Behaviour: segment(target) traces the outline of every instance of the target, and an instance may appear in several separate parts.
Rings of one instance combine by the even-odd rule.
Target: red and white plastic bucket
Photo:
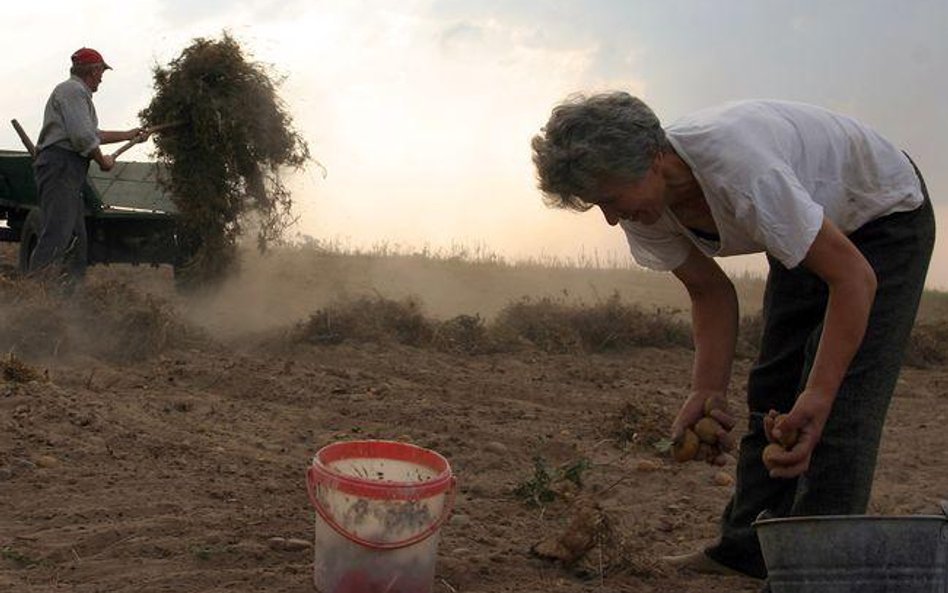
[[[307,473],[307,484],[310,500],[316,512],[315,529],[314,585],[320,593],[430,593],[433,588],[439,529],[450,513],[455,497],[455,480],[448,461],[436,452],[409,444],[391,441],[370,440],[334,443],[318,450]]]

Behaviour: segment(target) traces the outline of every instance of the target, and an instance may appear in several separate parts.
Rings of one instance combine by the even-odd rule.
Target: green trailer
[[[94,163],[90,166],[88,179],[83,191],[87,232],[87,245],[73,247],[77,257],[85,257],[89,265],[118,263],[159,265],[168,263],[177,269],[189,259],[181,240],[177,222],[177,211],[169,195],[158,182],[159,168],[155,163],[133,162],[117,162],[112,170],[103,173]],[[19,268],[25,273],[41,228],[42,212],[38,203],[31,156],[27,151],[0,150],[0,241],[19,242]]]

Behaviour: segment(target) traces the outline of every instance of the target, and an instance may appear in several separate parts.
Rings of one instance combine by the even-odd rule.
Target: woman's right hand
[[[693,428],[698,421],[708,415],[721,425],[721,429],[718,433],[718,445],[723,453],[708,462],[717,465],[724,465],[726,461],[726,453],[735,449],[735,441],[731,433],[737,421],[728,410],[726,393],[722,392],[696,390],[692,392],[682,405],[672,425],[672,440],[676,441],[682,437],[686,428]]]

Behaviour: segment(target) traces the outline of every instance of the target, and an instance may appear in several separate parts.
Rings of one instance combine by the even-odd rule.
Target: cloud
[[[483,42],[483,31],[481,27],[465,22],[448,25],[441,34],[441,46],[443,51],[453,51],[459,46],[463,46],[473,44],[478,44]]]
[[[79,11],[72,2],[51,0],[40,3],[12,3],[5,7],[0,49],[9,58],[0,67],[0,75],[19,89],[4,99],[5,117],[17,117],[34,137],[39,130],[44,103],[53,85],[65,78],[69,53],[83,44],[98,48],[114,64],[95,99],[102,124],[113,129],[131,126],[152,95],[151,67],[175,59],[194,37],[215,37],[228,29],[255,60],[270,64],[274,78],[286,78],[279,91],[314,154],[330,170],[327,180],[310,171],[296,179],[306,232],[320,236],[346,235],[362,243],[393,239],[405,243],[460,240],[486,243],[497,251],[518,254],[579,248],[624,252],[623,240],[590,214],[579,218],[544,209],[534,184],[528,141],[546,120],[552,107],[572,92],[620,88],[642,96],[665,121],[723,100],[766,96],[807,101],[841,109],[869,122],[910,151],[925,173],[936,202],[948,197],[948,112],[940,107],[948,91],[948,38],[939,29],[948,19],[948,2],[928,0],[897,4],[881,0],[770,2],[750,0],[668,2],[604,0],[542,2],[490,0],[296,0],[190,1],[144,0],[122,3],[88,0]],[[20,147],[11,127],[1,126],[0,147]],[[147,146],[126,153],[129,158],[147,158]],[[36,43],[37,23],[42,23],[44,42]]]
[[[190,28],[197,24],[215,23],[213,27],[230,26],[254,25],[291,20],[313,3],[305,0],[205,0],[198,1],[187,0],[158,0],[156,13],[159,18],[173,28]]]
[[[369,244],[379,237],[403,243],[487,242],[505,250],[525,247],[524,224],[550,218],[565,226],[570,222],[544,209],[534,184],[529,141],[547,119],[551,108],[568,94],[603,80],[596,68],[596,44],[558,44],[548,48],[538,41],[537,26],[490,17],[449,18],[412,6],[377,3],[368,12],[364,2],[354,9],[341,4],[309,10],[290,22],[254,27],[254,42],[259,56],[290,72],[283,94],[308,138],[314,139],[314,154],[330,169],[326,181],[308,175],[299,181],[298,198],[304,209],[304,232],[324,236],[345,229]],[[279,33],[281,43],[266,41]],[[642,84],[629,78],[629,87]]]

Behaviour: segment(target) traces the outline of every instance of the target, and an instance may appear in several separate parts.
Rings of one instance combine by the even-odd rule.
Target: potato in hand
[[[799,439],[799,431],[795,429],[788,430],[782,426],[787,414],[781,414],[772,408],[764,418],[763,422],[765,435],[770,444],[765,447],[762,453],[762,459],[765,466],[768,470],[773,470],[777,465],[776,458],[780,453],[792,449]],[[781,433],[779,439],[774,433],[774,428],[780,427]]]
[[[706,415],[695,424],[694,430],[701,442],[711,445],[717,444],[719,440],[719,432],[724,429],[718,421]]]
[[[702,461],[713,464],[723,465],[722,454],[730,448],[726,439],[721,437],[728,432],[720,422],[710,415],[713,410],[726,410],[725,402],[709,398],[705,402],[704,407],[705,415],[696,422],[693,426],[686,429],[682,435],[672,445],[672,455],[677,462]]]
[[[778,443],[784,448],[788,450],[795,445],[799,438],[799,431],[795,429],[793,430],[788,430],[781,426],[784,422],[787,415],[779,413],[775,410],[771,410],[764,418],[764,429],[767,440],[772,443]],[[778,425],[781,429],[781,434],[779,440],[773,432]]]
[[[694,431],[686,428],[681,437],[675,440],[672,444],[672,454],[674,459],[678,462],[682,463],[694,459],[697,455],[700,443],[700,439]]]
[[[764,449],[762,453],[762,459],[765,466],[768,470],[773,470],[778,465],[776,462],[775,457],[785,451],[784,447],[778,443],[769,443]]]

